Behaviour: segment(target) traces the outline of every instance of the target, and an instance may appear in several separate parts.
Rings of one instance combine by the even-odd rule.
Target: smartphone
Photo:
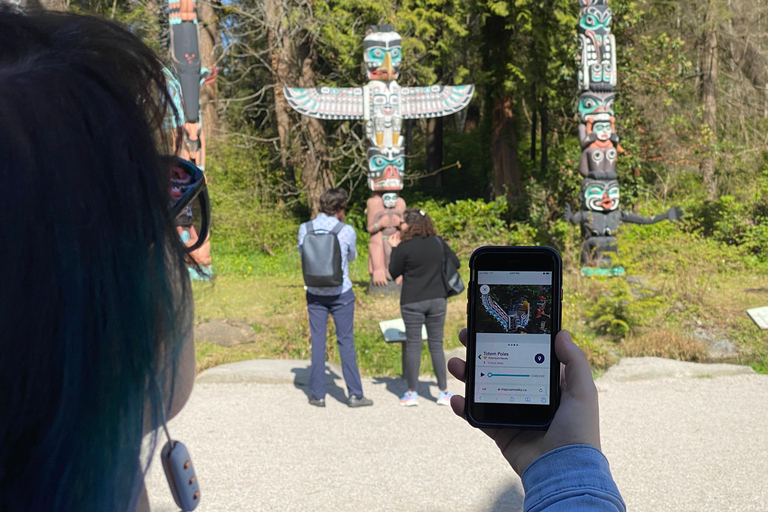
[[[562,261],[558,251],[548,247],[480,247],[470,257],[470,281],[468,289],[468,318],[466,398],[466,417],[472,426],[492,428],[507,427],[545,430],[550,424],[559,405],[560,391],[560,363],[554,351],[554,341],[561,325],[562,275]]]

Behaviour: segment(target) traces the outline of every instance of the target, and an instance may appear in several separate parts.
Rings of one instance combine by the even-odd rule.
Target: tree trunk
[[[270,54],[271,70],[273,74],[275,85],[273,90],[275,105],[275,113],[279,142],[282,170],[284,174],[285,187],[283,192],[293,192],[296,184],[294,165],[291,155],[291,124],[290,109],[282,90],[283,84],[291,84],[296,80],[291,76],[289,63],[290,59],[290,40],[286,34],[285,19],[281,0],[265,0],[266,21]]]
[[[509,199],[516,199],[520,197],[521,189],[520,174],[517,155],[517,136],[515,132],[513,100],[512,95],[506,95],[494,100],[492,111],[492,129],[491,152],[493,167],[493,184],[495,197],[506,194]]]
[[[426,139],[426,169],[428,176],[427,185],[435,189],[442,189],[442,178],[440,170],[443,166],[443,117],[436,118],[428,118],[427,122]],[[437,65],[435,68],[436,78],[439,83],[443,78],[442,55],[442,51]],[[437,37],[442,37],[442,26],[438,26]],[[436,12],[442,12],[442,8],[438,8]]]
[[[317,86],[312,66],[316,58],[315,39],[309,34],[294,39],[303,41],[297,48],[292,38],[287,13],[292,9],[289,0],[266,0],[264,4],[268,31],[268,40],[271,50],[271,64],[275,85],[273,90],[275,102],[275,112],[280,145],[281,163],[287,184],[291,188],[295,183],[294,163],[290,155],[297,154],[302,168],[302,181],[306,194],[308,206],[313,217],[319,213],[319,197],[328,188],[333,187],[333,177],[330,170],[326,135],[323,125],[318,119],[300,115],[292,111],[285,98],[282,90],[284,86],[308,88]],[[300,127],[300,133],[296,134],[301,141],[300,147],[293,142],[292,129],[296,124]]]
[[[439,171],[443,166],[443,118],[430,118],[427,120],[426,143],[426,170],[428,175],[427,182],[431,187],[439,189],[442,185],[441,174]]]
[[[334,186],[334,181],[329,164],[329,154],[324,126],[319,119],[305,116],[301,116],[301,123],[303,135],[302,153],[303,159],[302,180],[305,186],[308,204],[313,217],[320,212],[319,203],[319,198],[325,190]],[[316,81],[312,65],[316,58],[315,39],[308,36],[300,49],[305,56],[301,60],[301,73],[299,81],[300,87],[309,88],[316,86]],[[306,150],[303,149],[306,143]]]
[[[763,117],[768,120],[768,84],[767,82],[764,86],[764,106]]]
[[[532,118],[530,137],[530,158],[533,164],[535,164],[536,158],[536,146],[537,126],[538,122],[536,104],[537,106],[536,87],[535,83],[531,83],[531,120]]]
[[[46,10],[59,11],[65,11],[67,7],[67,3],[66,0],[38,0],[39,4],[42,8]],[[27,3],[32,7],[35,5],[31,1]]]
[[[543,176],[546,172],[548,163],[548,145],[547,141],[548,129],[548,110],[546,105],[541,105],[540,110],[539,108],[541,123],[541,128],[540,139],[541,143],[540,170]]]
[[[218,28],[217,13],[211,0],[203,0],[198,3],[199,37],[199,48],[202,67],[213,70],[216,60],[216,49],[221,47],[221,34]],[[200,102],[204,134],[206,141],[211,141],[220,131],[220,121],[217,109],[218,86],[216,80],[211,83],[202,85],[200,92]]]
[[[717,110],[716,97],[718,78],[718,53],[717,26],[713,18],[716,8],[714,0],[710,0],[705,21],[708,25],[704,34],[704,45],[702,54],[701,99],[703,107],[703,121],[709,128],[709,141],[710,151],[704,158],[700,165],[704,188],[709,199],[714,200],[717,196],[716,190],[717,186],[715,172],[716,163],[713,146],[717,143]]]
[[[404,142],[405,150],[405,154],[408,159],[413,153],[413,136],[415,121],[414,119],[406,119],[408,120],[403,120],[403,122],[405,133],[405,144]]]

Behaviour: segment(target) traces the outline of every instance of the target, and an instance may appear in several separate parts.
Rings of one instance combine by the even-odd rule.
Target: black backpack
[[[307,233],[302,243],[301,259],[303,276],[306,286],[317,287],[337,287],[343,284],[342,258],[340,244],[337,235],[345,225],[340,222],[329,232],[315,232],[311,220],[307,224]]]

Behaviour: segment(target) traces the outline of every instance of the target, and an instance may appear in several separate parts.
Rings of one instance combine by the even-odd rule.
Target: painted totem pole
[[[181,88],[182,109],[180,113],[183,119],[180,157],[192,162],[203,170],[205,166],[205,147],[200,110],[200,86],[204,83],[211,83],[215,78],[215,70],[202,69],[199,52],[198,27],[196,4],[195,0],[169,0],[169,11],[171,50],[171,60]],[[201,247],[190,254],[201,267],[209,271],[211,262],[209,241],[206,241]],[[181,222],[179,228],[183,242],[190,244],[195,242],[197,235],[190,222]],[[192,279],[202,277],[191,269]]]
[[[585,210],[574,213],[566,206],[566,220],[581,227],[583,241],[581,255],[582,275],[623,275],[623,267],[613,267],[612,255],[617,253],[616,234],[621,223],[651,224],[663,220],[678,221],[684,212],[678,207],[672,207],[667,212],[648,218],[629,212],[619,210],[620,192],[616,169],[619,146],[613,107],[616,78],[616,55],[615,38],[611,31],[612,10],[607,6],[609,0],[579,0],[578,51],[577,58],[579,97],[577,116],[579,123],[578,132],[582,153],[578,170],[583,178],[579,198]]]
[[[369,247],[369,271],[372,276],[372,290],[393,285],[388,269],[390,249],[387,238],[399,230],[406,203],[397,193],[402,190],[405,159],[402,134],[403,120],[446,116],[457,112],[468,106],[474,91],[474,85],[452,86],[402,87],[397,84],[402,57],[401,36],[394,31],[394,25],[369,26],[364,41],[364,59],[369,82],[362,87],[342,88],[319,87],[310,89],[284,88],[284,94],[291,107],[301,114],[322,119],[361,119],[365,121],[365,131],[370,146],[367,152],[368,170],[368,185],[373,194],[367,202],[367,230],[371,235]]]

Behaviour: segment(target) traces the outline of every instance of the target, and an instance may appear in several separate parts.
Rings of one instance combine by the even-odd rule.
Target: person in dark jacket
[[[401,406],[418,406],[418,395],[417,390],[421,351],[423,342],[421,335],[422,325],[426,325],[429,349],[440,392],[437,401],[438,405],[449,405],[452,394],[448,391],[446,364],[443,349],[443,334],[447,303],[447,293],[443,278],[443,259],[449,260],[458,268],[460,264],[458,257],[436,233],[430,217],[422,210],[411,208],[405,210],[400,232],[389,237],[389,243],[393,247],[389,267],[393,279],[403,275],[400,307],[406,330],[406,340],[404,364],[404,375],[408,384],[408,390],[400,401]]]

